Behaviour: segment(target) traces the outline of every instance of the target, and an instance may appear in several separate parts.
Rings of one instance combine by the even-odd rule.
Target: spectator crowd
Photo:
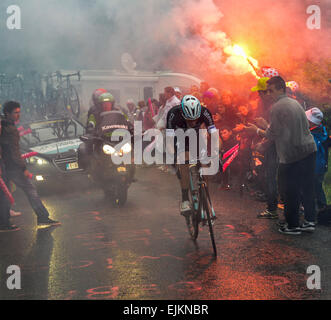
[[[167,87],[157,100],[152,98],[151,103],[140,101],[136,107],[132,100],[128,101],[127,106],[130,120],[142,120],[144,130],[153,128],[164,129],[167,112],[174,106],[179,104],[182,98],[186,93],[192,95],[199,99],[202,105],[208,108],[219,131],[221,151],[220,155],[222,159],[223,166],[218,174],[212,177],[221,190],[237,190],[241,195],[246,192],[258,201],[265,202],[266,206],[265,210],[257,214],[257,218],[277,219],[280,226],[280,232],[291,234],[299,234],[303,231],[314,231],[317,219],[329,210],[323,186],[324,177],[328,169],[328,149],[330,145],[330,139],[323,121],[323,113],[319,108],[311,106],[303,99],[298,91],[298,85],[293,81],[286,83],[278,74],[272,73],[258,79],[257,84],[247,93],[247,97],[241,97],[229,90],[219,90],[204,81],[198,86],[194,86],[183,92],[177,87]],[[279,208],[284,210],[284,217],[280,220]],[[172,167],[161,166],[162,171],[172,170]],[[300,212],[303,218],[303,223],[299,224]]]
[[[277,219],[280,226],[279,231],[286,234],[299,234],[303,231],[314,231],[317,217],[329,211],[323,185],[324,178],[328,168],[328,151],[330,140],[327,129],[323,123],[323,113],[319,108],[307,105],[297,92],[298,86],[292,82],[287,83],[272,70],[272,74],[265,73],[244,97],[238,95],[229,90],[220,90],[203,81],[199,87],[194,85],[190,88],[166,87],[163,93],[159,95],[159,100],[150,98],[146,101],[135,102],[131,99],[127,101],[126,109],[118,106],[126,115],[129,122],[141,121],[143,131],[154,128],[164,131],[166,127],[167,114],[171,108],[180,104],[182,97],[187,94],[195,96],[211,113],[220,138],[220,156],[222,164],[220,171],[212,178],[221,190],[227,191],[231,189],[237,190],[242,195],[245,191],[257,200],[267,203],[265,210],[257,214],[257,218]],[[4,117],[1,122],[3,130],[0,140],[2,155],[0,159],[2,182],[7,185],[10,179],[25,192],[38,218],[38,224],[55,224],[59,222],[49,219],[47,211],[40,200],[35,188],[29,180],[29,174],[19,154],[19,137],[15,124],[14,111],[19,115],[20,105],[9,101],[4,108]],[[9,223],[10,207],[2,189],[0,193],[1,203],[0,230],[17,230]],[[279,219],[279,207],[284,209],[284,220]],[[303,223],[299,223],[301,211],[304,217]],[[166,166],[161,166],[161,170],[171,170]]]

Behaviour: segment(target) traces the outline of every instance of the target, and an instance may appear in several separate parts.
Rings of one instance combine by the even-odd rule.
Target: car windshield
[[[84,134],[84,127],[78,122],[72,119],[62,119],[60,120],[55,120],[39,122],[31,123],[30,122],[29,126],[24,126],[24,131],[31,129],[31,132],[22,136],[21,137],[21,146],[29,148],[53,142],[58,141],[77,138]]]

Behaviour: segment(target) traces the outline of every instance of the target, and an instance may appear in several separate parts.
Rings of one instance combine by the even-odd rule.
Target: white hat
[[[174,87],[174,91],[177,92],[181,93],[181,91],[179,87]]]
[[[306,111],[306,115],[308,120],[316,125],[320,125],[323,119],[323,114],[321,110],[315,107],[312,108]]]

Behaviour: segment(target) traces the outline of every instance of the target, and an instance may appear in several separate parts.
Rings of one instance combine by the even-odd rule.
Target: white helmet
[[[199,118],[201,114],[201,105],[199,101],[195,96],[189,95],[185,95],[182,100],[182,101],[181,105],[184,118],[188,120],[195,120]]]

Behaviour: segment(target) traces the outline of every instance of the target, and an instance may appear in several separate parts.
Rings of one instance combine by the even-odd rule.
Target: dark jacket
[[[13,121],[7,119],[3,119],[1,123],[2,125],[2,132],[0,138],[0,143],[2,150],[2,154],[3,160],[7,170],[19,170],[26,171],[26,165],[25,160],[21,159],[20,145],[19,147],[20,137],[19,132],[16,127]]]
[[[238,145],[238,140],[237,142],[234,136],[231,136],[228,140],[224,141],[222,138],[222,152],[225,153],[235,146],[237,143]]]
[[[102,120],[102,118],[101,114],[103,113],[97,106],[93,105],[88,111],[86,127],[87,129],[87,133],[93,134],[97,133],[97,128]],[[118,107],[114,107],[112,111],[120,112],[126,119],[128,119],[128,115],[126,114],[120,106],[116,106]]]
[[[100,113],[100,119],[98,124],[97,125],[96,130],[96,134],[99,136],[111,136],[113,131],[119,129],[127,130],[128,131],[132,134],[133,134],[133,125],[127,119],[124,114],[120,111],[108,111]]]
[[[317,148],[316,158],[315,173],[317,174],[321,174],[325,173],[328,169],[328,157],[329,137],[326,129],[323,125],[319,125],[319,126],[311,128],[310,130],[312,135],[313,135]]]

